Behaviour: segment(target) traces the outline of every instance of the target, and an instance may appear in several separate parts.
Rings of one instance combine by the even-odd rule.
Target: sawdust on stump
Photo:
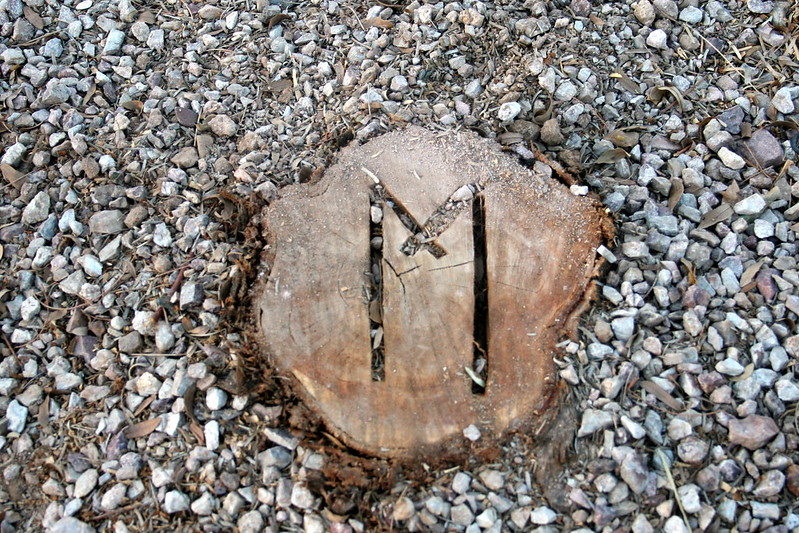
[[[297,394],[320,415],[333,435],[358,450],[382,456],[409,456],[435,449],[464,446],[463,429],[474,424],[485,442],[520,427],[538,427],[557,407],[556,346],[584,306],[597,263],[596,247],[602,242],[604,218],[601,208],[590,199],[573,195],[561,183],[521,166],[493,143],[470,133],[437,134],[420,128],[408,128],[344,150],[337,161],[317,182],[287,187],[266,213],[269,251],[255,301],[261,345],[279,371],[293,380]]]

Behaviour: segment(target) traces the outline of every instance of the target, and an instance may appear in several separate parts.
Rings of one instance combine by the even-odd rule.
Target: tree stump
[[[260,342],[278,371],[293,379],[297,394],[319,414],[334,435],[360,451],[385,456],[404,456],[464,440],[463,430],[473,424],[489,439],[522,425],[535,423],[551,406],[557,385],[555,347],[582,309],[597,262],[596,248],[603,240],[603,211],[593,200],[574,195],[558,181],[523,167],[493,143],[466,132],[439,134],[413,127],[343,150],[338,161],[315,183],[288,186],[266,212],[269,252],[256,300]]]

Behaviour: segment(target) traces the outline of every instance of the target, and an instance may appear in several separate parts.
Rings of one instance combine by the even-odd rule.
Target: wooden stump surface
[[[337,437],[363,452],[384,455],[406,455],[459,439],[467,425],[476,424],[486,439],[533,420],[545,410],[557,378],[553,358],[565,324],[582,301],[595,269],[596,248],[602,241],[602,213],[592,201],[572,195],[562,184],[533,173],[499,151],[495,144],[466,133],[435,134],[419,128],[409,128],[345,150],[317,183],[289,186],[267,212],[271,253],[267,276],[256,297],[262,346],[282,373],[296,379],[298,393],[317,411]],[[422,228],[439,208],[450,204],[462,207],[447,227],[429,241],[447,252],[436,258],[426,247],[410,255],[401,248],[413,234],[406,226],[410,218]],[[383,240],[379,261],[381,272],[382,381],[373,381],[374,311],[370,317],[370,295],[376,290],[372,267],[375,251],[369,244],[378,227]],[[369,217],[377,180],[387,196],[380,202],[384,219],[377,226]],[[485,387],[478,387],[469,372],[485,347]],[[477,199],[453,203],[451,196],[465,185],[479,191]],[[485,272],[486,308],[477,300],[475,287]],[[476,327],[484,320],[488,333],[477,350]],[[480,201],[484,220],[476,221],[473,203]],[[484,245],[474,240],[483,231]]]

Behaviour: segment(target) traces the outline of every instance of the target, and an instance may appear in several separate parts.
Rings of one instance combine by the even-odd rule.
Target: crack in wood
[[[369,308],[371,347],[371,381],[383,381],[385,377],[385,351],[382,322],[383,312],[383,256],[382,249],[384,242],[382,215],[379,221],[375,221],[375,217],[370,215],[370,285],[368,289],[369,299]],[[371,204],[383,205],[382,201],[375,197],[371,199]]]
[[[472,387],[472,394],[485,394],[488,381],[488,362],[489,302],[488,265],[487,260],[488,256],[486,232],[486,216],[484,198],[481,194],[473,199],[472,205],[473,260],[474,282],[473,339],[474,349],[472,370],[482,381],[481,385],[477,380],[473,380]]]

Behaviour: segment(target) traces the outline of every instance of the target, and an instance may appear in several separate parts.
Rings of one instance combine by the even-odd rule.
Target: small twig
[[[116,515],[122,513],[135,509],[144,505],[144,502],[139,502],[109,511],[91,518],[91,520],[102,520]]]
[[[658,448],[657,452],[663,465],[669,484],[679,508],[686,526],[690,532],[692,529],[686,514],[680,497],[668,463],[668,459],[660,448]]]

